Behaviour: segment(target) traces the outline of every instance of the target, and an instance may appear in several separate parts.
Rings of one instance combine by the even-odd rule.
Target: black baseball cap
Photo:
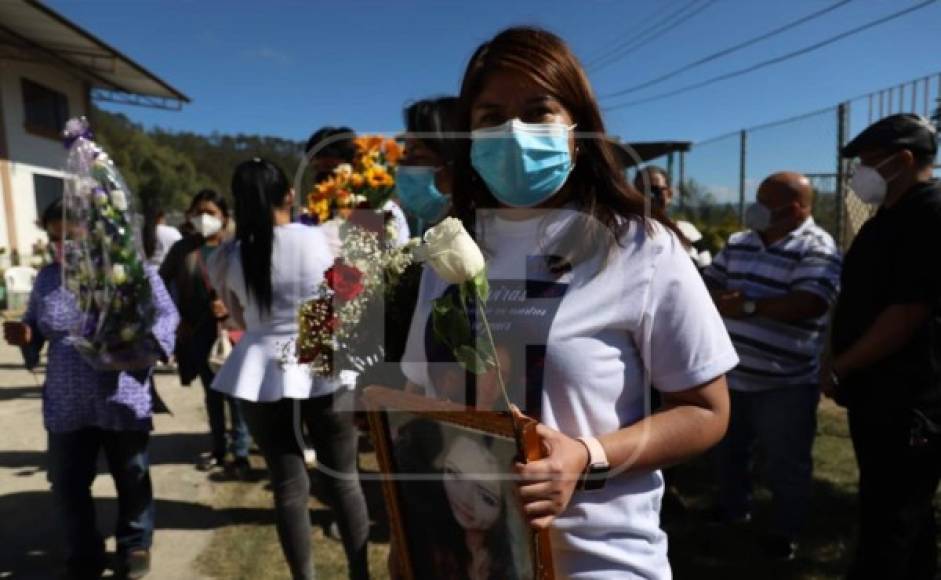
[[[913,114],[896,114],[884,118],[874,123],[865,129],[841,149],[841,156],[849,158],[856,157],[865,150],[886,150],[895,151],[906,148],[914,153],[922,153],[934,156],[938,150],[937,130],[927,118]]]

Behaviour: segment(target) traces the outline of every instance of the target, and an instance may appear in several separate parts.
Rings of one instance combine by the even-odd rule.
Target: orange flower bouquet
[[[307,211],[322,223],[338,215],[345,219],[351,209],[381,209],[392,195],[395,183],[395,171],[403,152],[402,148],[395,140],[373,135],[368,135],[355,138],[357,154],[352,164],[346,163],[338,165],[329,178],[315,185],[308,196]]]

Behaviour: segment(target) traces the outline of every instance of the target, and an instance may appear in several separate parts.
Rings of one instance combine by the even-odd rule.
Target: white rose
[[[440,277],[450,283],[461,284],[471,280],[485,269],[485,261],[480,249],[457,218],[449,217],[427,231],[424,236],[424,245],[418,254],[423,257]]]
[[[112,267],[111,277],[114,284],[118,285],[122,284],[127,281],[127,275],[124,266],[121,264],[114,264]]]
[[[112,205],[118,210],[123,212],[128,210],[128,204],[127,197],[124,191],[120,189],[116,189],[110,192],[110,197]]]

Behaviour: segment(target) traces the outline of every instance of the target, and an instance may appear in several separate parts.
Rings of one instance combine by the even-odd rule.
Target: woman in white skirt
[[[244,325],[245,333],[214,380],[213,387],[242,400],[247,423],[264,456],[270,472],[275,501],[277,530],[293,579],[314,578],[310,541],[311,529],[308,507],[310,484],[304,460],[301,437],[301,421],[306,427],[317,454],[347,555],[351,578],[368,578],[366,549],[369,525],[365,500],[357,473],[357,438],[351,412],[335,412],[333,403],[339,383],[312,376],[307,367],[284,360],[298,332],[297,311],[301,302],[312,297],[334,259],[320,228],[290,223],[294,194],[283,171],[271,162],[256,158],[238,165],[231,184],[235,203],[236,239],[215,253],[209,265],[213,284],[224,297],[231,312]]]

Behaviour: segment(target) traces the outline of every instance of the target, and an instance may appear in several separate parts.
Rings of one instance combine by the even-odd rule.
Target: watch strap
[[[592,467],[608,467],[609,463],[604,449],[599,440],[593,437],[578,437],[577,439],[585,445],[589,453],[589,458],[586,470]]]

